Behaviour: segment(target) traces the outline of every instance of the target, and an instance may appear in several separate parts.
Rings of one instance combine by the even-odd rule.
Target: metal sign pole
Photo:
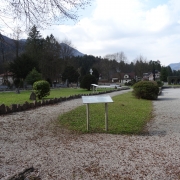
[[[105,130],[108,131],[108,106],[106,102],[105,105]]]
[[[105,130],[108,131],[108,105],[107,103],[113,102],[112,98],[109,96],[82,96],[83,103],[86,104],[87,121],[87,131],[89,131],[89,104],[98,103],[105,103]]]
[[[89,104],[87,102],[86,106],[87,118],[87,131],[89,131]]]

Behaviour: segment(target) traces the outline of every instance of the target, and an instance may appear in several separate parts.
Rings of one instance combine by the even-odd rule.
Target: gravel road
[[[76,107],[82,105],[82,100],[78,99],[65,102],[54,105],[41,107],[37,109],[28,111],[15,113],[4,116],[0,116],[0,179],[4,180],[21,171],[25,168],[33,166],[37,169],[36,174],[44,180],[59,180],[63,179],[71,180],[75,179],[98,180],[102,179],[113,180],[164,180],[176,180],[180,179],[180,89],[165,89],[159,97],[157,101],[153,101],[154,110],[153,114],[154,116],[151,122],[147,126],[149,134],[140,136],[115,135],[107,134],[84,134],[80,135],[71,133],[64,129],[56,128],[55,121],[58,115]],[[126,92],[120,91],[109,94],[112,96]]]

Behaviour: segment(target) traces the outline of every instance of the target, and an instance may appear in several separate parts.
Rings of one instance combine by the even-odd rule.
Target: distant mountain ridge
[[[12,59],[16,56],[13,56],[13,51],[14,53],[16,49],[15,45],[14,40],[8,37],[1,34],[0,39],[1,37],[0,41],[1,39],[0,44],[1,42],[1,51],[3,51],[5,55],[6,54],[10,54],[10,57],[9,55],[8,59]],[[78,56],[82,56],[86,55],[82,53],[81,52],[74,48],[69,46],[69,48],[72,48],[73,56],[77,57]],[[26,42],[26,39],[20,39],[19,41],[21,45],[20,53],[24,51],[24,47]],[[2,54],[0,54],[0,63],[2,60]],[[60,43],[63,44],[65,43]]]
[[[178,63],[172,63],[168,65],[170,66],[172,70],[176,70],[176,71],[180,70],[180,62]]]
[[[75,57],[80,56],[84,56],[86,54],[81,53],[81,52],[74,48],[73,49],[73,53]]]
[[[73,56],[77,57],[78,56],[82,56],[86,55],[80,52],[76,49],[72,47],[71,47],[68,45],[64,43],[60,43],[61,46],[64,47],[62,46],[67,46],[67,49],[70,48],[72,49]]]

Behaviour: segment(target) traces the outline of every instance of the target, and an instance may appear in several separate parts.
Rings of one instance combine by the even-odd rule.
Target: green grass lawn
[[[34,102],[29,99],[32,91],[20,91],[20,94],[16,94],[15,91],[13,92],[0,92],[0,104],[6,104],[4,105],[8,106],[12,104],[22,104],[26,102]],[[84,89],[78,88],[77,89],[71,88],[61,88],[59,89],[52,89],[50,92],[50,96],[43,98],[46,99],[56,98],[63,97],[67,97],[71,95],[80,94],[86,94],[93,93],[93,91],[88,91]],[[111,89],[99,89],[97,92],[109,90]]]
[[[113,97],[113,103],[108,103],[108,133],[119,134],[140,134],[142,133],[147,122],[151,119],[152,105],[152,101],[140,99],[136,99],[136,98],[132,96],[132,91],[118,96]],[[58,121],[59,125],[70,130],[80,133],[87,133],[86,126],[86,106],[84,105],[77,108],[60,116]],[[90,114],[90,128],[89,132],[94,133],[105,133],[105,111],[104,104],[89,104]]]

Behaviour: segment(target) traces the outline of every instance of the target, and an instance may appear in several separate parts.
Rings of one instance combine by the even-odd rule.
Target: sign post
[[[87,130],[89,130],[89,104],[87,102],[86,107],[87,120]]]
[[[87,129],[89,132],[89,104],[98,103],[105,103],[105,130],[108,131],[108,105],[107,103],[113,102],[112,98],[109,96],[82,96],[82,100],[84,104],[86,104],[87,121]]]
[[[108,106],[106,102],[105,105],[105,130],[108,131]]]

